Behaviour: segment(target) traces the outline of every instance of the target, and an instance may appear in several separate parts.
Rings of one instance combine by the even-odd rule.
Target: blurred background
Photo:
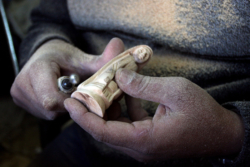
[[[32,9],[37,6],[40,0],[1,0],[1,9],[0,32],[0,52],[1,58],[0,63],[1,63],[0,67],[2,72],[0,100],[0,167],[26,167],[30,162],[41,150],[40,130],[39,125],[39,120],[29,114],[14,104],[10,95],[9,91],[15,77],[15,66],[12,62],[13,50],[12,52],[10,48],[15,49],[15,54],[18,55],[18,48],[22,39],[25,35],[28,29],[30,22],[29,16]],[[6,30],[6,19],[8,24],[11,35],[12,43],[9,42],[10,38],[8,35],[8,27]]]

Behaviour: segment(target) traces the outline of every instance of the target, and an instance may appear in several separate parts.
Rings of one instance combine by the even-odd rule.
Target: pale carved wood
[[[76,99],[82,103],[86,106],[88,110],[102,117],[103,117],[106,109],[112,104],[113,100],[117,99],[122,93],[115,81],[115,75],[116,71],[120,68],[124,68],[135,71],[139,71],[149,60],[153,54],[152,50],[149,46],[145,45],[140,45],[129,49],[115,57],[88,79],[82,83],[78,86],[76,91],[72,93],[71,97]]]

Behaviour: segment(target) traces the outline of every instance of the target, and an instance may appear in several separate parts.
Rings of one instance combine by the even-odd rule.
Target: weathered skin
[[[104,120],[94,114],[89,112],[81,103],[73,99],[65,99],[65,105],[70,114],[72,119],[79,124],[82,128],[93,136],[97,140],[105,143],[112,147],[122,151],[137,160],[142,161],[163,160],[175,158],[201,157],[212,156],[223,156],[238,153],[241,149],[244,137],[244,128],[241,118],[235,113],[224,108],[215,101],[206,91],[195,84],[184,78],[178,77],[149,77],[141,75],[126,69],[121,69],[116,72],[116,81],[121,90],[131,96],[126,96],[126,102],[130,119],[117,116],[111,120]],[[138,98],[160,103],[153,117],[149,117],[146,111],[141,108],[139,101],[134,98]]]
[[[40,118],[51,120],[55,119],[59,115],[67,112],[64,107],[63,102],[69,95],[58,90],[57,79],[61,76],[68,76],[73,73],[79,74],[81,81],[92,75],[105,64],[124,50],[123,42],[120,39],[114,38],[107,46],[102,55],[98,56],[94,55],[90,55],[83,52],[70,44],[60,40],[52,40],[45,43],[36,51],[22,69],[18,76],[16,78],[11,89],[11,94],[15,103],[34,115]]]

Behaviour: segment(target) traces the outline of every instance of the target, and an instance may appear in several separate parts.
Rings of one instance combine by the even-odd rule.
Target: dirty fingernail
[[[126,69],[118,69],[116,73],[116,81],[121,84],[127,84],[131,83],[131,82],[133,79],[134,78],[134,74],[132,73],[135,73],[131,71]]]

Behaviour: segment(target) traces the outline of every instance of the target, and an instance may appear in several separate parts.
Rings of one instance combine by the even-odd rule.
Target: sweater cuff
[[[24,66],[24,65],[39,47],[48,41],[54,39],[59,39],[72,44],[73,46],[73,40],[72,42],[71,38],[66,35],[65,30],[60,29],[58,26],[51,26],[51,24],[49,28],[49,26],[43,26],[42,28],[38,28],[34,30],[32,30],[22,43],[20,47],[20,51],[19,56],[20,54],[20,59],[19,64],[21,68]]]

